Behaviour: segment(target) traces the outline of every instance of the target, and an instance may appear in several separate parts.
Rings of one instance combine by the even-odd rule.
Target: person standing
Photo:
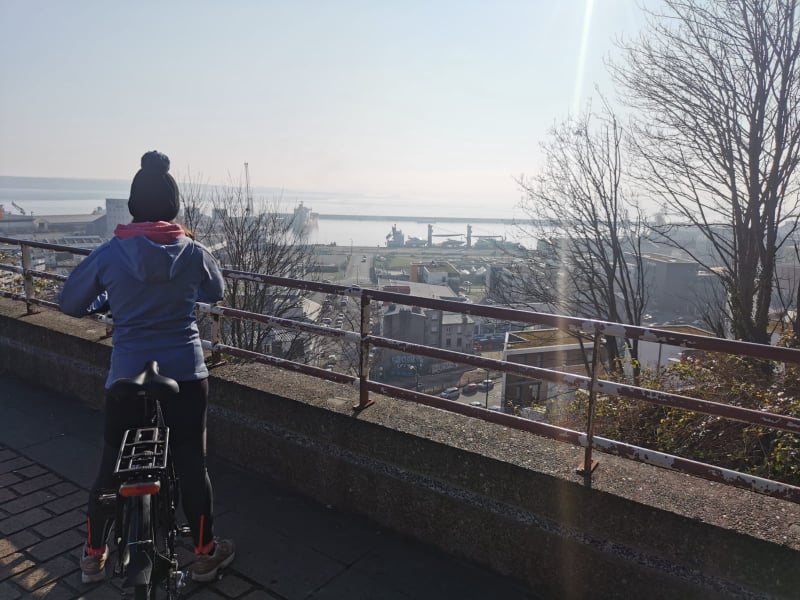
[[[194,311],[196,301],[215,302],[223,298],[224,283],[221,271],[209,250],[186,235],[184,229],[174,222],[180,210],[179,189],[169,172],[170,158],[155,150],[142,155],[141,167],[132,180],[128,206],[133,222],[116,226],[114,237],[94,250],[71,272],[58,298],[62,312],[78,318],[98,310],[98,297],[106,301],[114,320],[111,363],[106,383],[104,443],[97,475],[89,496],[87,537],[80,563],[84,584],[103,580],[108,553],[107,540],[113,518],[98,500],[100,492],[114,488],[113,470],[124,430],[136,426],[139,412],[134,404],[107,392],[115,379],[131,377],[141,372],[148,361],[157,360],[160,373],[179,382],[180,394],[161,403],[165,420],[170,430],[170,448],[180,481],[183,508],[191,528],[196,556],[191,573],[195,581],[214,581],[219,569],[231,564],[235,556],[234,542],[213,537],[213,491],[206,467],[206,421],[208,398],[208,374]]]

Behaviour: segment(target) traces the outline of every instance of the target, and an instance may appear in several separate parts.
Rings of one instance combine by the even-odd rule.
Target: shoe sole
[[[106,575],[104,570],[100,572],[92,575],[90,575],[82,572],[81,576],[81,580],[83,584],[94,583],[99,582],[104,580]]]
[[[228,566],[232,563],[235,557],[235,552],[234,552],[213,570],[203,574],[199,574],[192,571],[192,580],[196,582],[205,583],[214,581],[216,578],[219,570]]]

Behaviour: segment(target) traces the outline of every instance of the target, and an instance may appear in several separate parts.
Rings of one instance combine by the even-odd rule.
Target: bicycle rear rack
[[[130,429],[125,432],[114,471],[115,475],[144,474],[166,469],[167,465],[169,428],[148,427],[144,428]]]

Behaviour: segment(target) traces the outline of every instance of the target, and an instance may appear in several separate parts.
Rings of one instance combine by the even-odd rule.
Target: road
[[[350,254],[346,270],[343,277],[337,283],[344,285],[366,285],[370,283],[369,270],[372,265],[374,258],[374,249],[354,247],[351,254]]]

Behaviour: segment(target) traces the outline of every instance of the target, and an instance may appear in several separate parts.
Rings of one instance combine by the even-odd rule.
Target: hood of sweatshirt
[[[181,226],[166,222],[144,222],[117,226],[112,243],[117,245],[120,259],[119,267],[132,275],[135,279],[144,283],[159,283],[174,279],[189,262],[193,253],[198,250],[184,232]]]

